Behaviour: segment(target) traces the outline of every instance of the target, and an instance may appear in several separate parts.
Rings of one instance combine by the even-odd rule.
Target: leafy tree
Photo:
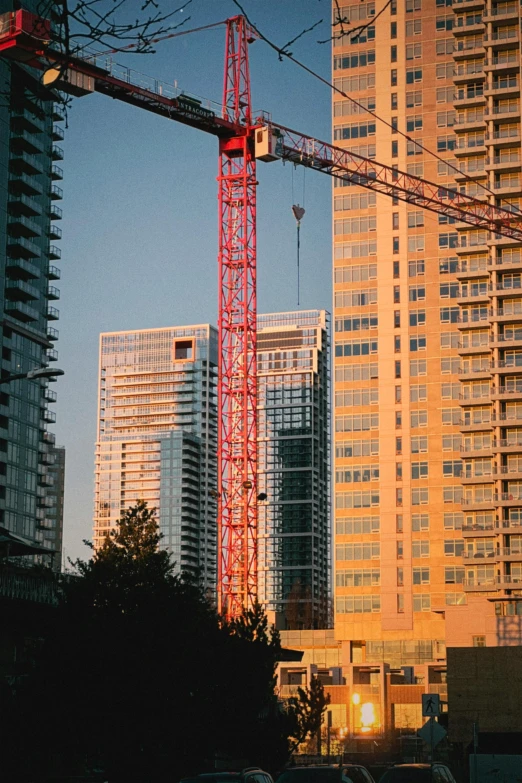
[[[172,781],[212,766],[216,754],[260,764],[267,758],[262,742],[277,706],[274,694],[274,674],[280,650],[278,634],[268,629],[266,617],[258,606],[232,622],[221,620],[196,585],[177,577],[168,553],[159,549],[160,538],[154,512],[141,502],[123,514],[118,526],[88,561],[77,561],[78,576],[63,579],[61,601],[49,629],[34,672],[13,704],[4,741],[3,771],[8,769],[7,780],[31,780],[37,776],[81,774],[93,768],[103,768],[111,781]],[[24,745],[31,736],[31,754],[25,752]]]
[[[330,696],[324,692],[324,687],[319,678],[314,676],[311,680],[309,688],[298,688],[298,696],[289,698],[287,706],[287,710],[293,721],[293,727],[290,738],[290,744],[292,751],[311,737],[315,736],[321,728],[324,713],[330,701]]]

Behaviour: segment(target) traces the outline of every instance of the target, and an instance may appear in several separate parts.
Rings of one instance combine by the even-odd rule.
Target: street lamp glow
[[[352,703],[355,705],[359,705],[360,703],[361,698],[359,693],[353,693],[352,698]]]

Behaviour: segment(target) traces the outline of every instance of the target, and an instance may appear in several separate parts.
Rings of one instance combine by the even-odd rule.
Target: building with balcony
[[[460,645],[482,644],[484,633],[481,617],[517,611],[522,593],[522,551],[519,520],[522,512],[521,450],[522,400],[522,341],[522,248],[511,240],[375,194],[349,182],[334,182],[335,635],[343,646],[344,665],[414,667],[413,677],[423,677],[420,666],[444,664],[446,643],[453,644],[457,630]],[[343,2],[342,17],[350,23],[350,33],[338,23],[333,43],[334,85],[347,94],[333,97],[334,144],[516,212],[522,207],[520,144],[520,4],[513,1],[404,0],[374,21],[375,3]],[[487,644],[504,644],[505,636],[494,634],[490,623]],[[401,718],[390,717],[394,727],[401,728]],[[366,110],[374,111],[389,124],[380,122]],[[333,2],[334,23],[340,11]]]
[[[170,552],[178,571],[199,579],[206,588],[215,591],[216,571],[217,403],[216,396],[217,368],[217,331],[210,325],[191,326],[104,333],[100,337],[98,434],[96,448],[94,532],[94,545],[99,548],[109,530],[113,529],[123,512],[140,500],[147,501],[149,508],[156,508],[164,547]]]
[[[325,311],[312,310],[258,315],[257,348],[258,376],[258,458],[260,499],[258,510],[258,596],[279,628],[325,628],[330,621],[329,548],[330,541],[329,450],[329,314]]]
[[[49,282],[59,278],[59,270],[49,262],[59,257],[59,250],[55,244],[61,234],[54,221],[61,218],[61,211],[53,206],[57,197],[55,181],[62,178],[62,170],[54,164],[53,141],[58,132],[64,137],[59,124],[63,119],[58,94],[41,86],[41,73],[19,63],[2,58],[0,62],[0,206],[0,257],[2,325],[1,335],[2,347],[1,369],[3,375],[16,374],[47,365],[58,358],[54,345],[59,333],[48,324],[58,318],[58,310],[49,307],[49,301],[59,299],[59,290]],[[48,428],[56,418],[51,409],[56,397],[47,380],[34,380],[18,380],[0,387],[0,525],[17,535],[38,543],[40,548],[53,550],[56,541],[48,535],[46,511],[50,490],[45,471],[52,461]],[[0,13],[10,12],[14,5],[8,0],[0,0]],[[39,4],[34,0],[28,0],[23,5],[28,10],[36,12]]]

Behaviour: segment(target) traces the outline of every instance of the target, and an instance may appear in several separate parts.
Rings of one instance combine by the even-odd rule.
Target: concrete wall
[[[449,738],[451,742],[471,742],[473,735],[473,723],[477,722],[480,732],[520,732],[522,728],[522,651],[520,647],[487,647],[483,648],[448,648],[447,653],[447,667],[449,722]]]

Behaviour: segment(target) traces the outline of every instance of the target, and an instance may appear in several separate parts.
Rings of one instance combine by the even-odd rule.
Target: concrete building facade
[[[323,309],[262,315],[258,316],[257,348],[258,358],[258,445],[259,487],[258,579],[259,598],[279,628],[322,628],[328,624],[330,592],[329,578],[330,510],[329,487],[329,400],[330,390],[329,367],[329,315]]]
[[[2,374],[11,375],[46,366],[58,358],[54,347],[59,331],[52,325],[60,316],[54,304],[60,295],[55,283],[61,272],[55,265],[61,254],[56,242],[62,236],[60,227],[62,190],[59,184],[64,175],[58,163],[64,156],[58,143],[65,135],[59,123],[64,119],[57,94],[42,87],[39,73],[21,64],[2,59],[0,65],[0,246]],[[55,541],[53,523],[47,512],[52,482],[49,471],[54,459],[52,452],[54,437],[47,427],[55,421],[55,415],[48,406],[56,401],[56,393],[49,388],[49,380],[17,380],[0,388],[0,524],[12,532],[37,541],[40,546],[52,551]],[[6,0],[0,0],[0,14],[12,11],[14,4]],[[24,5],[28,10],[37,11],[37,0],[29,0]]]
[[[522,558],[520,527],[522,473],[518,473],[522,448],[519,368],[522,249],[514,242],[367,191],[350,183],[334,183],[335,629],[347,666],[367,664],[370,687],[379,688],[382,665],[416,667],[444,661],[447,633],[444,617],[461,618],[451,627],[467,627],[467,644],[482,643],[473,621],[481,615],[470,604],[480,602],[485,612],[492,599],[507,612],[516,601]],[[429,0],[392,1],[388,11],[372,22],[377,10],[373,2],[342,3],[339,15],[348,22],[333,42],[333,78],[337,87],[358,100],[359,106],[336,93],[333,102],[334,143],[419,176],[513,210],[520,209],[520,5],[514,2]]]
[[[163,546],[171,552],[178,571],[200,578],[206,588],[215,590],[216,568],[217,405],[216,394],[217,366],[217,332],[210,324],[120,332],[103,333],[100,338],[98,434],[96,448],[94,534],[94,545],[100,547],[107,532],[114,528],[123,511],[142,499],[157,510]]]

